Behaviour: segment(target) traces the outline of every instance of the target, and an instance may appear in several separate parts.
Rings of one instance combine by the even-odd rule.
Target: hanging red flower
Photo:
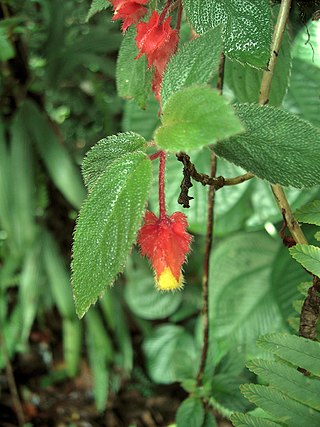
[[[136,44],[140,51],[136,59],[145,54],[148,62],[148,67],[154,66],[154,75],[152,88],[158,100],[160,97],[160,93],[162,78],[165,69],[170,58],[176,49],[179,41],[178,32],[170,27],[170,16],[161,23],[159,13],[154,10],[148,22],[140,22],[137,26]]]
[[[141,254],[148,257],[155,272],[155,279],[156,287],[160,290],[167,291],[181,288],[183,285],[183,277],[181,269],[187,254],[190,250],[190,244],[192,237],[187,233],[186,229],[188,225],[185,214],[177,212],[170,216],[165,215],[163,218],[159,218],[151,212],[147,211],[145,216],[144,223],[139,233],[138,240],[141,250]]]
[[[124,33],[128,27],[139,22],[139,21],[147,12],[147,8],[143,6],[149,2],[148,0],[110,0],[114,8],[114,15],[112,20],[119,20],[119,19],[123,20],[122,29]]]

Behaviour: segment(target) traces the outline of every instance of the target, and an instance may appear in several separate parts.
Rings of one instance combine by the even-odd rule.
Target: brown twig
[[[183,173],[183,179],[180,186],[181,190],[178,201],[179,204],[183,205],[183,207],[188,208],[190,207],[189,202],[193,198],[189,196],[188,191],[193,185],[191,181],[191,178],[196,181],[201,183],[203,186],[208,185],[213,187],[215,191],[220,189],[225,186],[237,185],[246,181],[254,177],[252,173],[247,173],[243,175],[231,178],[225,178],[221,176],[217,177],[210,176],[203,173],[199,173],[194,165],[190,160],[190,158],[185,152],[181,152],[176,155],[178,161],[182,162],[184,166]]]

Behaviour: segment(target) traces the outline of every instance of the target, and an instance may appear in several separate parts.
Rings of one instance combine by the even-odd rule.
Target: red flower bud
[[[142,5],[147,4],[149,0],[110,0],[113,6],[115,11],[112,20],[119,20],[119,19],[123,20],[122,29],[124,33],[128,27],[132,25],[137,23],[147,12],[147,8]]]
[[[138,240],[141,250],[141,254],[148,257],[155,272],[155,277],[156,287],[160,290],[166,291],[181,288],[183,284],[183,276],[181,270],[187,254],[190,250],[190,244],[192,237],[186,232],[187,223],[186,216],[180,212],[176,212],[172,215],[158,218],[151,212],[147,211],[145,216],[144,223],[139,232]]]
[[[137,45],[140,51],[136,58],[138,58],[145,54],[148,61],[148,67],[154,66],[155,70],[152,88],[158,100],[160,97],[160,92],[163,73],[170,58],[177,48],[179,38],[177,30],[173,30],[170,26],[170,16],[164,22],[160,22],[160,15],[155,10],[152,14],[148,22],[142,22],[137,25],[137,32],[136,39]]]

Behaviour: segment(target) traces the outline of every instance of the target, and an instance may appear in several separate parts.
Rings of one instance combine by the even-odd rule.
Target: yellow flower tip
[[[158,278],[156,276],[155,284],[156,282],[156,287],[158,290],[165,291],[172,291],[177,289],[181,289],[183,286],[183,276],[181,272],[178,281],[176,278],[169,267],[166,267],[162,272]]]

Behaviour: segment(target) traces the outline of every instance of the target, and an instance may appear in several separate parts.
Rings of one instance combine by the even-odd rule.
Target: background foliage
[[[319,406],[313,397],[298,396],[301,378],[296,379],[294,365],[310,370],[315,377],[310,380],[314,394],[319,393],[319,370],[305,359],[299,359],[299,347],[293,360],[287,352],[277,354],[275,341],[289,339],[296,330],[302,290],[296,286],[310,277],[290,255],[277,234],[282,220],[268,183],[257,179],[218,191],[216,198],[215,242],[211,259],[209,355],[202,388],[198,388],[195,381],[202,345],[201,300],[201,275],[206,217],[207,191],[196,182],[190,193],[194,198],[187,213],[177,202],[181,177],[181,164],[169,154],[166,192],[169,213],[181,209],[188,215],[189,229],[194,235],[192,253],[185,268],[186,285],[183,292],[162,295],[155,291],[151,271],[135,248],[126,260],[134,236],[128,225],[128,237],[117,249],[126,267],[123,274],[81,321],[77,318],[70,286],[71,241],[76,217],[87,193],[80,171],[83,156],[96,141],[119,132],[137,132],[149,141],[159,123],[158,106],[147,88],[152,76],[145,69],[144,57],[135,62],[136,50],[131,30],[123,39],[118,24],[113,23],[106,2],[78,0],[9,1],[1,1],[0,47],[0,267],[0,337],[1,341],[0,366],[4,373],[10,359],[14,363],[35,348],[46,367],[46,378],[51,385],[59,378],[74,377],[83,371],[83,364],[89,364],[93,382],[90,392],[100,413],[105,409],[107,399],[134,386],[144,397],[177,390],[176,381],[180,383],[179,399],[182,403],[175,418],[178,426],[208,427],[217,425],[211,411],[202,405],[203,397],[218,418],[231,416],[235,426],[258,425],[300,425],[278,413],[270,403],[284,396],[289,411],[299,418],[315,412],[308,425],[318,425]],[[286,194],[294,210],[319,197],[318,148],[309,159],[302,151],[301,139],[319,132],[319,114],[320,100],[319,67],[319,22],[308,22],[312,49],[304,26],[299,20],[298,11],[293,9],[290,27],[283,43],[283,58],[279,60],[270,103],[282,109],[268,109],[270,122],[280,124],[289,113],[304,119],[282,129],[285,136],[292,131],[285,164],[281,163],[273,180],[311,189],[286,188]],[[222,15],[212,6],[206,20],[190,0],[183,3],[194,27],[202,36],[186,44],[169,64],[163,86],[164,116],[155,136],[158,145],[173,151],[185,147],[175,134],[170,121],[180,105],[184,107],[175,118],[174,127],[201,96],[207,113],[209,105],[226,112],[226,120],[238,131],[241,126],[229,105],[205,87],[187,88],[192,83],[202,84],[216,78],[212,73],[200,75],[196,67],[200,64],[208,70],[217,68],[221,44],[217,25],[223,24],[223,37],[229,40],[229,32],[237,33],[243,41],[256,23],[256,13],[263,17],[255,27],[263,53],[269,47],[272,30],[272,18],[266,1],[246,16],[232,14],[234,1],[227,2]],[[256,57],[250,49],[240,52],[226,45],[225,93],[230,101],[243,104],[236,111],[249,110],[257,124],[251,135],[235,136],[236,144],[218,143],[215,150],[219,154],[218,175],[237,176],[249,165],[242,154],[253,137],[259,152],[269,153],[269,147],[259,141],[254,133],[264,112],[242,103],[256,102],[261,78],[261,67],[269,56]],[[150,186],[149,206],[157,212],[157,182],[151,182],[151,166],[145,155],[144,141],[134,136],[131,148],[114,155],[123,159],[128,150],[134,152],[135,162],[128,158],[127,181],[140,180],[139,193],[130,192],[114,209],[113,231],[131,198],[141,198],[141,211]],[[97,179],[104,183],[103,189],[107,194],[111,185],[119,185],[120,165],[112,158],[105,172],[99,170],[82,169],[89,192]],[[320,257],[317,242],[313,247],[293,249],[290,253],[303,265],[319,276],[318,264],[310,266],[310,258]],[[199,127],[206,128],[208,119],[203,113],[190,124],[189,150],[197,146]],[[208,174],[210,166],[209,150],[205,148],[193,154],[192,159],[198,169]],[[300,209],[298,220],[308,223],[306,230],[311,240],[320,219],[310,218],[310,206],[307,217]],[[256,176],[270,180],[269,163],[254,163]],[[273,129],[264,129],[265,137],[275,150],[270,162],[283,159],[272,138]],[[288,393],[279,377],[284,368],[295,385]],[[99,251],[82,255],[91,260],[90,270],[94,275],[99,259]],[[275,362],[258,360],[267,350],[282,359]],[[216,135],[209,134],[205,144],[227,136],[219,131]],[[176,69],[187,67],[185,78],[175,78]],[[271,387],[253,385],[239,386],[250,381],[270,383]],[[54,340],[50,331],[57,322],[60,337]],[[112,245],[113,236],[109,231],[102,245]],[[250,415],[240,414],[254,408],[252,403],[261,406]],[[276,332],[288,335],[268,335],[256,342],[261,335]],[[208,56],[209,40],[214,40],[214,47]],[[110,200],[102,199],[101,212]],[[94,299],[104,290],[95,289]],[[297,162],[303,172],[296,174]],[[265,27],[271,31],[263,38]],[[78,314],[84,314],[85,309],[78,308]],[[63,351],[56,355],[57,346]]]

